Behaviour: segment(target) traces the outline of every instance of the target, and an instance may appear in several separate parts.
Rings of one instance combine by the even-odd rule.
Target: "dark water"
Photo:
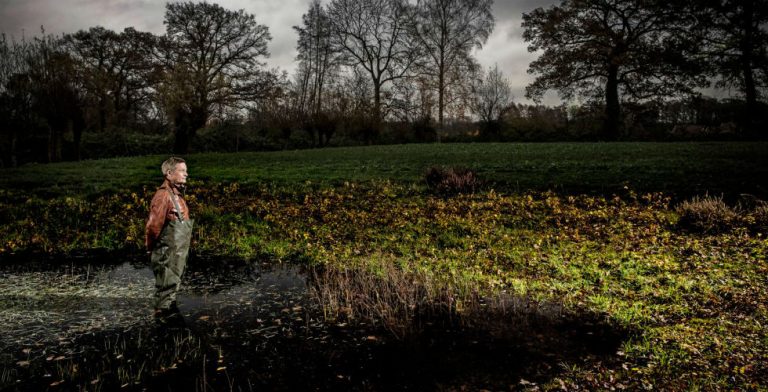
[[[402,340],[394,339],[387,331],[360,321],[351,325],[326,321],[321,307],[309,292],[307,275],[298,265],[270,265],[239,260],[197,260],[188,269],[179,298],[179,314],[159,322],[152,315],[151,301],[153,280],[151,269],[143,262],[105,263],[17,263],[0,265],[0,390],[145,390],[508,390],[527,389],[556,378],[568,366],[581,366],[592,361],[611,361],[626,333],[603,324],[595,316],[564,316],[545,307],[519,311],[503,317],[494,316],[461,326],[438,319],[426,323],[419,333]]]

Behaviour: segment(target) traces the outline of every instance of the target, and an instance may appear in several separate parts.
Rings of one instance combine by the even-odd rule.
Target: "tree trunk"
[[[98,114],[99,112],[99,131],[103,133],[106,127],[106,100],[103,96],[100,98]]]
[[[63,131],[58,123],[54,125],[49,125],[48,146],[48,161],[49,163],[61,161],[62,153],[62,148],[63,136],[62,138]]]
[[[207,120],[207,113],[205,109],[198,109],[186,110],[181,109],[176,112],[174,124],[174,136],[175,136],[173,152],[176,154],[184,154],[188,153],[190,144],[198,129],[202,128]]]
[[[443,69],[442,68],[439,70],[438,85],[438,118],[437,143],[441,143],[441,136],[444,130],[444,88],[445,78]]]
[[[174,141],[173,154],[186,154],[188,150],[190,138],[189,133],[188,119],[186,116],[177,114],[174,123]]]
[[[381,87],[379,81],[374,79],[374,117],[372,133],[369,137],[368,144],[372,144],[373,139],[378,135],[380,131],[381,119],[381,110],[380,91]]]
[[[7,145],[0,145],[0,153],[3,153],[2,158],[0,158],[0,168],[10,167],[12,168],[17,166],[16,157],[16,142],[17,134],[16,127],[12,124],[6,126],[6,128],[0,133],[0,137],[5,136],[4,134],[7,129],[9,138],[0,140],[0,142],[5,143],[7,142]]]
[[[81,150],[82,128],[75,124],[73,131],[73,139],[74,157],[76,161],[81,161]]]
[[[73,140],[74,157],[76,161],[81,161],[81,146],[82,134],[85,127],[85,120],[83,111],[79,106],[73,107],[71,112],[73,117],[71,121]]]
[[[18,138],[18,132],[15,128],[11,130],[10,153],[10,167],[14,168],[18,166],[17,142]]]
[[[620,109],[618,89],[618,66],[614,65],[609,65],[608,76],[605,89],[606,89],[606,101],[605,118],[602,133],[602,137],[606,140],[615,140],[620,133]]]
[[[741,52],[742,50],[741,64],[744,81],[744,90],[746,102],[746,106],[744,116],[744,129],[749,136],[756,136],[756,131],[754,121],[754,116],[757,110],[757,96],[753,70],[752,66],[753,48],[753,2],[749,0],[744,2],[744,36],[741,43]]]

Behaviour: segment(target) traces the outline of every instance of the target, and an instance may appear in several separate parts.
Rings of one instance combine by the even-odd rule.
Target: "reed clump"
[[[453,167],[431,166],[424,172],[424,179],[429,189],[437,194],[446,195],[453,195],[463,193],[473,193],[480,187],[481,182],[477,175],[473,170],[462,167]]]
[[[737,225],[740,219],[740,213],[739,208],[733,208],[729,206],[723,201],[722,197],[715,197],[707,195],[701,197],[697,196],[690,200],[683,201],[677,208],[677,212],[680,216],[678,226],[691,231],[707,233],[714,233],[725,232],[730,230]]]
[[[310,293],[321,305],[326,320],[349,323],[366,323],[386,329],[393,337],[400,340],[419,335],[427,328],[438,325],[450,328],[470,327],[491,330],[496,327],[489,320],[504,321],[506,329],[511,321],[518,325],[527,323],[531,317],[558,315],[561,309],[543,305],[529,299],[505,293],[492,293],[479,282],[464,281],[460,282],[448,282],[423,271],[405,269],[391,262],[374,266],[340,266],[328,264],[314,267],[310,272]]]

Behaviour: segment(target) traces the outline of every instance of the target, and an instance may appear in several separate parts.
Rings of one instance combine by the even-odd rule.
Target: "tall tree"
[[[434,97],[434,90],[431,86],[431,81],[428,77],[420,75],[416,75],[395,81],[392,88],[391,111],[395,120],[404,123],[411,123],[418,121],[427,124],[431,121],[431,114],[434,107],[433,101]]]
[[[411,21],[410,8],[403,0],[332,0],[328,7],[328,15],[332,24],[335,44],[344,52],[350,65],[361,68],[369,75],[373,88],[373,115],[374,125],[376,128],[382,119],[382,87],[387,83],[405,76],[414,61],[414,50],[407,33],[408,25]]]
[[[42,37],[35,37],[25,55],[26,72],[18,75],[16,86],[29,88],[31,95],[31,109],[41,121],[47,133],[47,162],[61,161],[64,157],[64,147],[65,135],[72,134],[74,159],[79,159],[79,150],[80,140],[84,126],[83,111],[85,104],[82,93],[83,87],[82,82],[83,78],[77,63],[68,52],[61,38],[48,35],[43,32]]]
[[[167,31],[161,46],[167,71],[167,76],[161,88],[167,110],[173,120],[175,137],[174,152],[186,153],[197,130],[205,125],[214,107],[236,105],[244,100],[257,98],[264,93],[266,79],[259,58],[268,56],[267,44],[271,37],[266,26],[257,23],[254,16],[241,10],[235,11],[227,10],[216,4],[208,3],[183,2],[166,4],[165,24]]]
[[[420,69],[436,81],[439,131],[443,129],[446,100],[446,90],[454,85],[458,85],[467,81],[449,77],[449,75],[462,75],[457,69],[472,65],[471,50],[483,47],[494,27],[494,20],[491,9],[494,0],[418,0],[416,7],[416,19],[411,32],[417,42],[424,61]]]
[[[152,69],[151,56],[155,38],[151,33],[141,32],[129,27],[120,33],[101,27],[93,27],[87,30],[82,30],[64,37],[65,42],[73,55],[84,67],[84,86],[90,103],[96,108],[97,128],[102,131],[119,117],[126,117],[127,112],[136,109],[138,99],[150,85],[150,73]]]
[[[756,132],[755,116],[757,112],[757,102],[760,98],[760,88],[768,87],[768,21],[768,2],[759,0],[707,0],[702,3],[704,14],[701,25],[705,29],[706,39],[706,49],[716,74],[720,77],[719,87],[737,87],[744,95],[746,106],[743,116],[745,129],[752,134]]]
[[[326,11],[321,5],[319,0],[313,0],[307,13],[302,16],[302,26],[293,26],[299,36],[297,44],[299,65],[297,85],[299,89],[299,109],[307,119],[306,126],[313,136],[316,130],[319,135],[318,143],[322,146],[324,139],[321,132],[322,124],[327,117],[323,112],[324,97],[330,76],[335,72],[339,65],[339,58],[338,49],[333,45],[331,23]]]
[[[691,60],[697,46],[689,31],[692,24],[696,22],[689,10],[683,9],[681,3],[656,0],[563,0],[561,4],[547,8],[538,8],[523,16],[524,39],[529,43],[528,51],[543,51],[539,58],[530,64],[528,72],[538,76],[526,89],[526,96],[536,99],[541,97],[547,89],[556,89],[565,100],[577,95],[603,100],[605,107],[603,139],[615,139],[621,135],[621,99],[643,100],[669,96],[681,92],[689,92],[696,87],[705,85],[706,80]]]
[[[20,134],[24,134],[30,123],[29,119],[31,115],[31,86],[27,71],[29,63],[25,60],[33,46],[25,40],[16,41],[3,34],[0,43],[0,150],[2,157],[0,165],[5,166],[16,167],[18,163],[18,143]]]

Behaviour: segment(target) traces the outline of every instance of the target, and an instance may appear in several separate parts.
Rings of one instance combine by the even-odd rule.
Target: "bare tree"
[[[286,148],[294,127],[297,121],[297,117],[295,111],[297,106],[296,101],[296,93],[295,88],[291,88],[291,84],[288,79],[287,73],[285,72],[276,76],[269,96],[262,99],[257,100],[255,105],[248,109],[249,116],[249,120],[256,128],[260,128],[262,133],[266,134],[272,131],[277,131],[279,134],[272,134],[271,138],[276,139],[283,142],[283,148]]]
[[[473,66],[471,51],[484,45],[494,27],[494,20],[491,9],[494,0],[418,0],[416,7],[416,17],[411,32],[417,42],[424,61],[420,68],[421,72],[436,80],[439,131],[443,129],[445,108],[447,104],[447,90],[454,86],[459,86],[465,83],[466,79],[449,77],[466,74],[459,69]]]
[[[335,44],[345,53],[349,65],[361,68],[369,75],[373,88],[373,119],[376,128],[382,119],[382,87],[387,83],[405,76],[414,61],[414,49],[408,39],[407,29],[411,19],[409,6],[402,0],[333,0],[328,6],[328,16],[332,24]]]
[[[175,134],[174,152],[185,153],[197,130],[205,125],[214,107],[236,105],[244,100],[255,99],[264,93],[265,85],[271,79],[266,77],[258,58],[268,56],[267,44],[271,37],[266,26],[257,23],[254,16],[241,10],[233,11],[227,10],[216,4],[206,2],[167,3],[165,16],[166,34],[161,46],[167,70],[164,85],[160,87],[164,102],[174,122]]]
[[[430,100],[433,90],[429,85],[429,81],[426,77],[415,75],[395,81],[391,89],[392,96],[390,108],[393,118],[397,121],[404,123],[411,123],[415,121],[422,120],[428,121],[431,114],[432,104]],[[425,101],[430,103],[424,106]]]
[[[313,0],[307,13],[302,16],[303,26],[293,26],[299,35],[297,48],[299,52],[298,59],[306,69],[307,79],[305,84],[303,101],[312,109],[308,110],[316,113],[322,112],[322,102],[323,90],[328,82],[328,78],[339,64],[338,48],[334,47],[332,40],[332,26],[326,10],[322,8],[319,0]]]
[[[706,51],[714,66],[714,73],[721,78],[719,87],[737,87],[744,95],[747,104],[743,114],[746,130],[753,133],[757,131],[755,116],[758,112],[757,103],[760,98],[760,87],[768,87],[768,15],[768,2],[755,0],[708,0],[702,2],[704,13],[701,26],[705,31],[706,41]]]
[[[508,80],[499,69],[496,64],[493,68],[489,68],[486,74],[482,72],[473,84],[472,89],[473,97],[471,105],[472,110],[480,119],[484,123],[492,123],[499,120],[512,103],[513,96],[510,85]]]
[[[321,147],[324,143],[326,130],[329,126],[330,117],[323,110],[324,97],[329,78],[335,74],[340,64],[340,58],[337,47],[333,45],[332,25],[326,11],[320,4],[320,0],[314,0],[310,5],[308,12],[302,16],[302,26],[293,26],[299,35],[297,48],[299,52],[298,57],[300,61],[297,77],[298,97],[299,109],[306,119],[305,126],[312,136],[314,145],[314,134],[318,132],[318,142]]]

